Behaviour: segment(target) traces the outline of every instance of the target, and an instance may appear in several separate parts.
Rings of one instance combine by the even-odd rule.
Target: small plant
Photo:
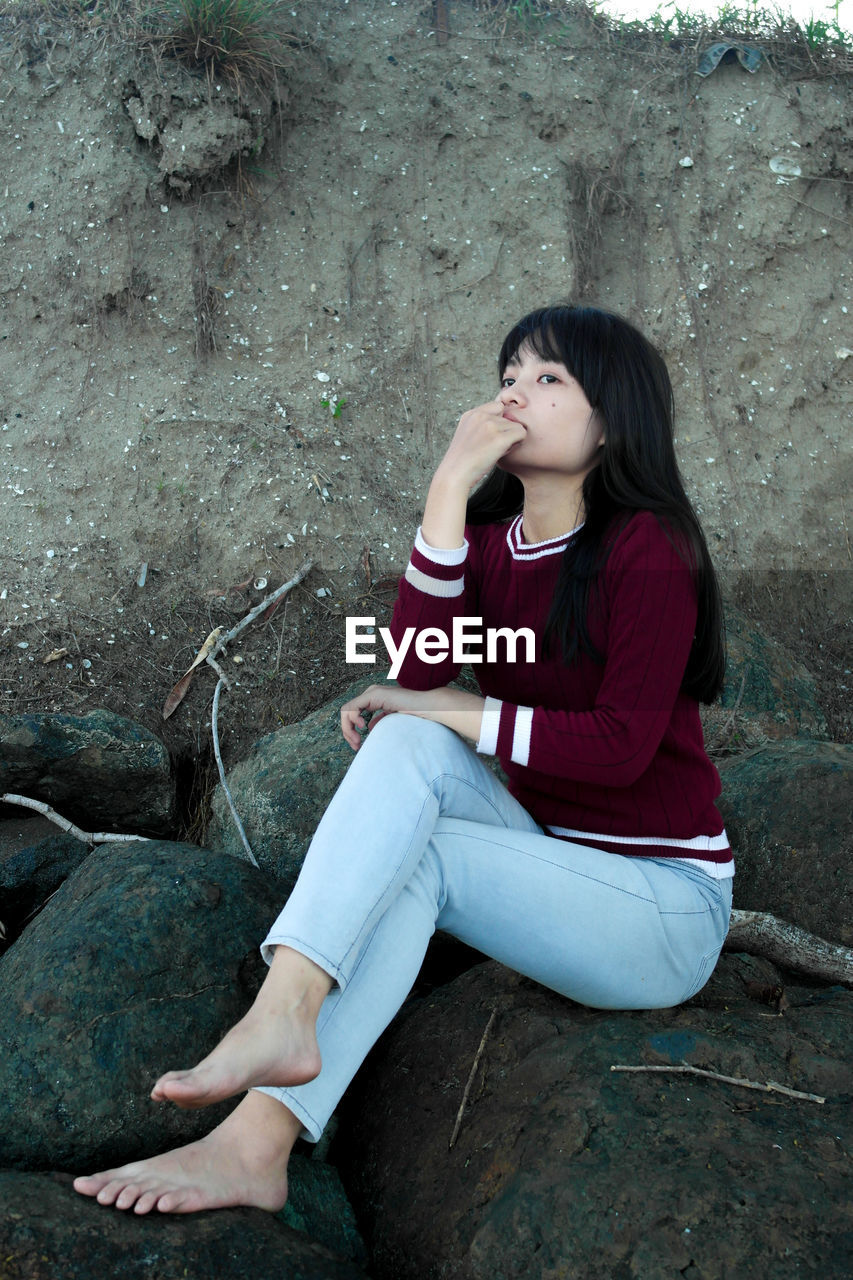
[[[336,400],[324,399],[320,400],[323,407],[331,409],[333,419],[338,419],[342,416],[342,411],[347,402],[344,398]]]
[[[160,40],[164,51],[191,65],[204,68],[210,79],[223,76],[238,84],[246,82],[271,88],[277,81],[278,74],[290,65],[294,40],[285,27],[283,14],[292,12],[290,7],[274,0],[179,0],[173,28]]]

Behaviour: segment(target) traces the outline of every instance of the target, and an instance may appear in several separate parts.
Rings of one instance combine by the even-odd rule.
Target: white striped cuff
[[[530,745],[534,708],[520,705],[516,710],[511,757],[512,761],[525,767],[529,762]]]
[[[444,565],[461,565],[466,561],[469,545],[464,539],[462,547],[453,549],[440,549],[431,547],[423,538],[421,527],[418,527],[415,540],[415,547],[424,556],[436,563]]]
[[[489,755],[495,755],[497,750],[497,743],[502,703],[500,700],[486,696],[485,703],[481,724],[480,736],[476,746],[477,753]]]

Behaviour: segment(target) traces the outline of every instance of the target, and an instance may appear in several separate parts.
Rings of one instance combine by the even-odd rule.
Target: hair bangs
[[[504,341],[499,356],[499,376],[503,378],[507,366],[518,359],[523,349],[527,349],[543,361],[563,364],[570,374],[578,381],[593,408],[599,407],[604,359],[603,345],[609,347],[608,335],[603,330],[602,313],[590,308],[571,306],[551,306],[530,313],[515,325]]]

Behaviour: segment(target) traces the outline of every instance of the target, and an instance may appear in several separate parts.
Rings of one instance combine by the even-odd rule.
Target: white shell
[[[780,154],[773,157],[769,162],[769,166],[772,172],[780,176],[790,178],[800,177],[802,173],[801,168],[795,158],[785,154]]]

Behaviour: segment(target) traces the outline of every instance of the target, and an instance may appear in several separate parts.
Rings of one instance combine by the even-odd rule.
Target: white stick
[[[149,841],[147,837],[129,834],[87,833],[60,815],[44,802],[11,793],[0,794],[0,802],[22,806],[39,812],[67,833],[87,844],[122,842]]]
[[[264,599],[247,614],[229,631],[220,637],[205,656],[205,660],[216,672],[219,678],[214,694],[211,721],[214,751],[221,784],[235,825],[248,860],[253,866],[260,868],[253,852],[227,783],[220,750],[218,731],[218,710],[221,691],[223,686],[230,688],[230,682],[215,659],[237,635],[293,588],[309,573],[314,564],[310,560],[303,563],[294,576]]]
[[[762,1083],[729,1076],[686,1064],[681,1065],[639,1065],[635,1066],[621,1065],[611,1065],[611,1072],[662,1073],[674,1073],[689,1074],[715,1080],[737,1086],[764,1092],[777,1092],[789,1097],[821,1104],[825,1104],[825,1097],[795,1090],[773,1081]]]
[[[236,827],[247,855],[247,860],[254,866],[259,868],[259,864],[256,859],[247,837],[227,783],[219,746],[218,729],[218,708],[221,691],[225,683],[225,677],[220,677],[214,693],[211,721],[212,736],[215,756],[221,783],[224,792]]]

